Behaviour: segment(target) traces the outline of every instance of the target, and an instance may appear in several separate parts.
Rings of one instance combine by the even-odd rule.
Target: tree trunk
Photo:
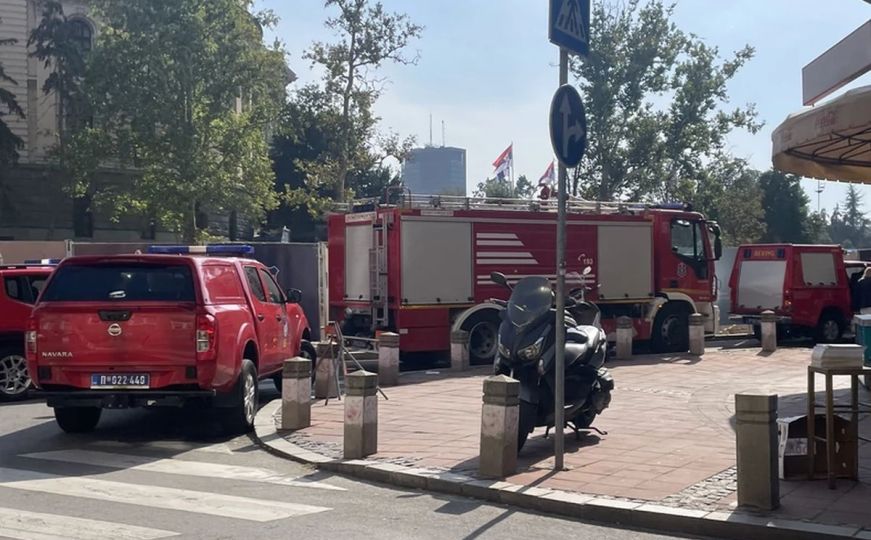
[[[351,31],[348,57],[348,73],[346,85],[343,95],[343,130],[340,157],[340,165],[338,173],[336,199],[339,203],[344,201],[346,180],[350,160],[349,155],[351,143],[352,131],[352,125],[350,114],[351,97],[353,92],[355,71],[356,47],[356,32]]]

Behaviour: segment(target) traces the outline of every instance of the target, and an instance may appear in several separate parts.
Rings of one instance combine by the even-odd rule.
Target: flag
[[[501,178],[503,179],[509,176],[509,173],[513,165],[513,142],[506,150],[502,152],[498,158],[493,163],[495,170],[495,174],[497,178]]]
[[[544,173],[540,178],[538,182],[538,186],[553,185],[555,182],[555,172],[554,163],[552,160],[550,164]]]

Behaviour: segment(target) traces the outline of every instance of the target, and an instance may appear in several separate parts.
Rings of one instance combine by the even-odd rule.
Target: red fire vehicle
[[[501,308],[487,299],[505,297],[507,291],[489,281],[491,271],[502,271],[513,284],[525,276],[541,275],[555,279],[556,210],[554,204],[520,200],[500,201],[454,197],[406,197],[397,204],[362,204],[329,216],[329,294],[332,320],[344,320],[345,335],[362,335],[384,330],[399,333],[402,352],[443,351],[449,349],[451,330],[468,330],[472,360],[489,361],[494,356]],[[604,328],[612,337],[618,316],[633,318],[637,340],[651,340],[658,351],[682,351],[688,349],[688,317],[695,311],[706,316],[707,331],[714,333],[718,320],[714,263],[720,256],[719,226],[684,207],[658,207],[633,204],[569,202],[567,242],[568,289],[596,285],[588,297],[602,307]],[[593,272],[582,277],[581,270],[589,265]]]

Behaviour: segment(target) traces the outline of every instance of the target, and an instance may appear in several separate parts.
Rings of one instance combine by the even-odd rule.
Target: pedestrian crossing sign
[[[589,51],[590,5],[590,0],[550,0],[549,27],[549,38],[551,42],[569,52],[585,57]]]

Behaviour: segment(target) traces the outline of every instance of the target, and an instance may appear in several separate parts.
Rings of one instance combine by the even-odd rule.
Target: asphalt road
[[[299,538],[308,540],[383,539],[544,539],[649,540],[675,537],[605,527],[530,513],[468,499],[374,485],[318,472],[263,452],[248,437],[224,438],[209,414],[177,411],[109,411],[94,433],[79,437],[64,434],[55,425],[51,410],[37,400],[22,403],[0,405],[0,538],[33,539],[142,540],[168,537],[213,539],[250,538]],[[266,382],[262,392],[267,400],[278,396]]]

